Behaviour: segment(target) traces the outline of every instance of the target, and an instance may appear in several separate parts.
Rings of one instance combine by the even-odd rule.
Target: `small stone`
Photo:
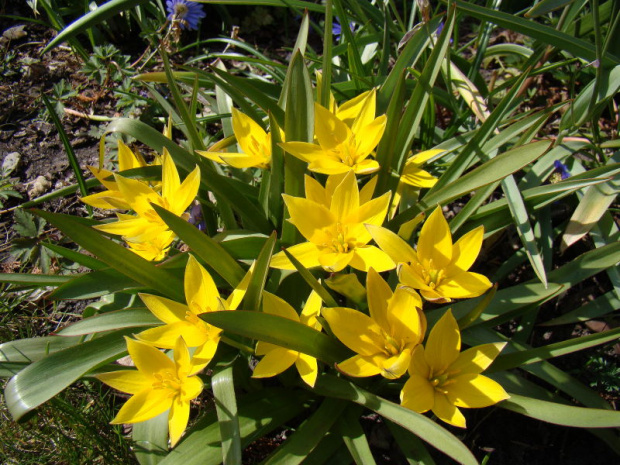
[[[7,177],[19,166],[21,159],[21,155],[17,152],[12,152],[7,154],[4,159],[0,171],[0,175],[3,179]]]
[[[28,191],[29,198],[32,199],[40,196],[47,192],[51,186],[51,182],[43,176],[38,176],[34,181],[31,188]]]
[[[20,25],[11,27],[3,32],[2,37],[7,40],[17,40],[27,36],[27,32],[24,31],[25,25]]]

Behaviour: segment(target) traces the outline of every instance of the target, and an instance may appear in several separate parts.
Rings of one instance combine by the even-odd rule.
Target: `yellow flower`
[[[458,427],[466,427],[466,421],[458,407],[471,408],[480,408],[489,406],[510,397],[498,383],[480,374],[490,365],[504,347],[505,343],[485,344],[471,348],[461,353],[461,340],[458,325],[450,309],[432,328],[425,347],[419,345],[415,350],[408,370],[410,377],[401,391],[401,405],[420,413],[430,410],[441,420]]]
[[[345,173],[352,170],[357,174],[369,174],[375,172],[379,169],[379,164],[374,160],[368,158],[379,142],[384,132],[386,124],[386,115],[375,118],[376,104],[376,91],[373,89],[342,105],[335,113],[315,103],[315,136],[319,145],[303,142],[287,142],[280,144],[286,151],[308,163],[310,171],[331,175]]]
[[[257,378],[271,377],[281,373],[294,364],[304,382],[314,388],[318,374],[318,367],[316,358],[296,351],[265,342],[259,341],[256,347],[256,355],[265,355],[255,367],[252,377]],[[316,317],[320,314],[321,298],[313,291],[310,295],[300,315],[286,302],[280,298],[267,292],[263,292],[263,312],[276,315],[307,325],[319,332],[322,328]]]
[[[147,294],[139,294],[142,300],[153,314],[166,324],[144,331],[135,336],[142,341],[163,348],[172,348],[181,335],[189,347],[196,347],[192,360],[195,365],[203,367],[209,363],[215,354],[223,330],[210,325],[198,317],[203,313],[224,310],[233,310],[237,308],[244,296],[250,277],[250,271],[227,299],[223,301],[211,276],[198,262],[194,257],[190,254],[185,273],[184,286],[187,305],[182,304],[163,297]]]
[[[176,445],[187,425],[190,411],[190,402],[200,394],[203,388],[203,382],[195,374],[202,368],[192,365],[187,346],[180,336],[174,343],[174,360],[150,345],[126,337],[128,350],[137,370],[125,370],[96,375],[96,378],[115,389],[133,396],[125,403],[111,423],[115,424],[134,423],[145,421],[155,417],[168,410],[169,434],[172,448]]]
[[[270,167],[272,151],[271,140],[271,134],[266,132],[253,119],[232,107],[232,121],[233,131],[240,147],[243,153],[232,153],[222,152],[224,140],[214,145],[207,151],[196,151],[201,155],[218,163],[227,164],[236,168],[241,168],[256,167],[266,169]]]
[[[438,179],[420,167],[428,160],[445,151],[434,149],[421,152],[408,158],[400,178],[400,182],[410,186],[422,188],[429,188],[435,185]]]
[[[113,176],[113,172],[102,168],[103,160],[103,152],[100,153],[100,167],[88,166],[88,168],[107,190],[102,192],[89,195],[81,198],[81,201],[96,208],[107,209],[119,209],[126,210],[131,208],[124,198],[115,181],[107,180],[109,177]],[[131,169],[149,166],[139,152],[134,152],[120,140],[118,142],[118,157],[119,171],[123,171]],[[152,164],[157,165],[162,164],[158,156]]]
[[[364,224],[380,225],[385,217],[387,211],[390,193],[386,193],[380,197],[370,200],[372,191],[363,189],[359,191],[354,173],[350,172],[344,176],[328,179],[325,190],[314,180],[306,175],[306,199],[283,195],[284,200],[290,214],[290,221],[308,241],[291,247],[287,250],[307,268],[321,266],[326,270],[332,272],[340,271],[348,265],[366,272],[371,266],[378,271],[393,269],[395,265],[391,258],[378,248],[366,244],[371,240],[371,236],[365,228]],[[281,251],[272,258],[271,267],[283,269],[296,269]]]
[[[178,216],[183,216],[185,211],[196,197],[200,182],[200,172],[197,166],[182,183],[175,165],[169,153],[164,149],[162,168],[162,180],[160,192],[138,180],[123,177],[117,174],[114,175],[117,187],[123,198],[130,208],[135,211],[136,215],[122,214],[117,214],[119,221],[95,226],[98,230],[111,234],[123,236],[124,240],[131,244],[132,250],[148,259],[162,259],[175,236],[153,208],[151,203],[162,207]]]
[[[419,290],[421,295],[428,301],[441,302],[448,302],[456,298],[469,298],[479,296],[491,287],[490,281],[482,274],[466,271],[471,267],[478,255],[482,245],[484,231],[482,226],[470,231],[453,244],[449,226],[438,206],[425,222],[421,230],[416,251],[397,235],[387,229],[370,225],[367,227],[373,238],[379,245],[398,265],[398,275],[401,284]]]
[[[323,308],[322,314],[336,337],[348,347],[358,354],[337,365],[338,370],[350,376],[365,377],[379,374],[389,379],[396,379],[403,375],[409,365],[414,348],[422,341],[426,328],[426,320],[421,310],[422,301],[419,295],[410,289],[399,288],[393,293],[389,286],[373,268],[369,270],[367,280],[368,303],[370,316],[349,308]]]

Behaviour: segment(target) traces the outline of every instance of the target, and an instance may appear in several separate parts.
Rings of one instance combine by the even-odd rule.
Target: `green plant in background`
[[[123,173],[97,177],[107,190],[97,198],[128,210],[111,223],[37,210],[36,214],[76,243],[80,249],[54,248],[60,255],[90,270],[55,281],[53,276],[0,275],[3,282],[54,286],[53,299],[101,299],[102,305],[54,335],[0,344],[0,372],[9,379],[4,392],[9,411],[16,420],[49,401],[77,380],[97,378],[131,395],[114,421],[131,423],[136,457],[140,463],[241,463],[245,447],[283,427],[295,432],[265,457],[265,463],[374,463],[373,450],[359,419],[368,410],[388,421],[396,443],[408,461],[432,464],[427,444],[461,463],[477,463],[476,457],[453,432],[425,412],[431,411],[443,422],[465,428],[467,414],[459,409],[495,406],[559,425],[588,428],[617,452],[620,414],[594,391],[550,362],[556,357],[619,339],[620,329],[532,346],[533,326],[563,324],[606,315],[617,307],[620,285],[618,228],[607,208],[615,200],[620,166],[616,132],[600,130],[597,119],[608,111],[620,86],[620,59],[611,45],[620,17],[613,3],[541,2],[517,15],[459,0],[431,11],[428,3],[329,1],[322,3],[273,0],[264,4],[307,9],[322,20],[323,49],[320,55],[309,47],[310,15],[304,14],[290,62],[284,67],[237,39],[226,40],[240,49],[233,56],[252,70],[243,74],[218,63],[206,71],[188,66],[175,71],[163,52],[164,71],[136,75],[137,80],[167,84],[171,98],[150,90],[184,139],[180,144],[141,121],[119,117],[107,131],[130,135],[164,156],[163,165],[120,167]],[[551,69],[574,73],[577,64],[597,63],[591,82],[571,88],[573,99],[545,108],[531,108],[525,88]],[[597,273],[606,273],[612,286],[594,301],[548,320],[541,307]],[[516,71],[501,82],[491,81],[479,68],[489,57],[506,62]],[[61,32],[48,48],[108,18],[94,11]],[[530,38],[522,44],[489,44],[494,24]],[[481,22],[466,59],[458,25],[467,17]],[[553,253],[561,243],[566,249],[587,234],[592,246],[572,260]],[[213,113],[223,124],[215,145],[201,121]],[[193,399],[213,398],[213,406],[190,421]],[[554,222],[552,208],[558,201],[573,205],[571,215]],[[341,28],[339,44],[332,41],[334,16],[343,24],[355,23],[360,28]],[[129,352],[138,370],[124,369],[114,362]],[[200,210],[204,228],[194,227],[185,211],[193,202],[192,217]],[[506,277],[524,269],[532,277],[515,284]],[[550,182],[559,160],[570,175]],[[130,244],[156,247],[157,254],[146,254]],[[505,331],[506,322],[519,322],[519,331]],[[513,235],[517,249],[501,246]],[[102,232],[121,236],[130,249]],[[499,257],[485,263],[478,253]]]

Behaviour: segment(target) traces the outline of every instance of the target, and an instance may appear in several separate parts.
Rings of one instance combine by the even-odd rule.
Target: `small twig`
[[[94,121],[105,122],[109,122],[113,120],[113,118],[105,116],[97,115],[91,115],[68,108],[64,107],[63,109],[66,114],[83,118]]]

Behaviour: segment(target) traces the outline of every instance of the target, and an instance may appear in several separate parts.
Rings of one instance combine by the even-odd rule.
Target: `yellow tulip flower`
[[[177,169],[169,153],[164,149],[162,168],[162,180],[160,192],[138,180],[126,178],[114,173],[117,187],[123,198],[130,208],[135,211],[136,215],[122,214],[117,214],[119,221],[95,226],[99,230],[110,234],[123,236],[124,240],[132,244],[131,249],[148,259],[162,259],[175,236],[171,233],[167,225],[159,216],[150,204],[154,204],[164,208],[178,216],[186,217],[185,211],[193,201],[197,194],[200,182],[200,171],[197,166],[181,184]]]
[[[308,169],[314,172],[331,175],[345,173],[352,170],[357,174],[370,174],[379,170],[379,165],[376,160],[368,158],[380,141],[386,126],[386,115],[375,118],[376,104],[376,90],[373,89],[344,104],[333,112],[315,102],[315,136],[318,144],[302,142],[287,142],[279,144],[286,151],[308,163]]]
[[[253,119],[232,107],[232,120],[233,132],[243,153],[231,153],[223,152],[222,142],[214,144],[208,151],[197,151],[197,153],[209,159],[221,164],[227,164],[236,168],[243,168],[256,167],[266,169],[270,167],[272,150],[271,141],[271,134],[266,132]]]
[[[344,176],[332,177],[327,181],[327,186],[324,190],[317,182],[306,176],[306,198],[301,198],[283,195],[284,200],[290,214],[290,221],[308,241],[291,247],[287,250],[307,268],[322,266],[326,271],[337,272],[349,265],[354,268],[365,271],[372,267],[379,271],[392,269],[396,266],[387,254],[375,246],[367,245],[372,238],[363,224],[380,225],[385,217],[389,201],[389,192],[375,199],[370,199],[371,193],[368,189],[359,191],[354,173],[350,172]],[[271,267],[282,269],[296,269],[281,251],[272,257]]]
[[[294,364],[304,382],[314,388],[318,374],[318,365],[315,357],[259,340],[256,348],[256,355],[265,355],[254,369],[252,377],[257,378],[271,377],[280,374]],[[319,332],[322,328],[317,319],[321,308],[321,298],[313,291],[310,295],[300,315],[286,302],[280,298],[267,292],[263,292],[263,312],[276,315],[307,325]]]
[[[443,215],[440,207],[437,207],[425,222],[421,229],[416,251],[397,235],[387,229],[371,225],[366,226],[374,240],[398,265],[398,275],[401,284],[419,290],[421,295],[428,301],[439,302],[448,302],[456,298],[469,298],[479,296],[491,287],[491,282],[483,275],[468,271],[477,257],[482,245],[484,231],[482,226],[470,231],[453,244],[448,224]]]
[[[174,361],[154,347],[126,337],[128,352],[138,370],[124,370],[96,375],[96,378],[115,389],[133,396],[125,403],[111,423],[115,424],[136,423],[151,419],[168,410],[169,433],[171,446],[175,446],[187,426],[190,410],[190,402],[200,394],[203,388],[203,383],[199,377],[193,376],[202,368],[191,364],[188,348],[180,336],[174,343]]]
[[[423,339],[426,328],[426,320],[421,310],[422,300],[418,294],[410,289],[398,288],[394,293],[388,285],[374,269],[370,269],[367,278],[367,291],[370,317],[359,311],[348,308],[324,308],[321,313],[328,323],[335,336],[348,347],[358,354],[337,365],[338,370],[350,376],[359,377],[367,377],[379,374],[389,379],[396,379],[403,375],[409,366],[413,350]]]
[[[471,408],[480,408],[489,406],[510,397],[498,383],[480,374],[490,365],[504,347],[505,343],[492,343],[473,347],[461,353],[461,340],[458,325],[450,309],[432,328],[425,347],[419,346],[415,349],[408,369],[410,377],[401,391],[401,404],[405,407],[420,413],[430,410],[442,421],[458,427],[466,427],[466,421],[458,407]]]
[[[235,310],[243,299],[252,273],[248,272],[241,282],[225,301],[221,297],[211,276],[198,262],[194,257],[190,255],[185,271],[184,286],[186,305],[158,296],[147,294],[140,294],[141,299],[153,314],[165,324],[139,333],[136,337],[142,341],[161,348],[172,348],[181,335],[189,347],[196,347],[192,360],[195,365],[204,367],[209,363],[215,354],[221,337],[222,330],[207,323],[198,317],[203,313],[224,310]]]

